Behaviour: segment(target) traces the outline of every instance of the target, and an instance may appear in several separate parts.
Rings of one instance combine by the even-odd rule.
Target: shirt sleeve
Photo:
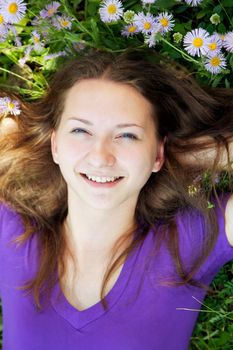
[[[15,247],[13,242],[15,238],[22,234],[24,230],[23,227],[20,216],[6,205],[1,203],[0,204],[0,297],[1,295],[2,284],[4,280],[8,273],[9,266],[12,266],[12,262],[14,258]]]
[[[215,244],[211,252],[195,276],[196,279],[208,285],[219,271],[225,264],[233,259],[233,248],[228,241],[225,229],[225,210],[230,194],[223,194],[219,196],[219,200],[215,199],[211,200],[214,206],[218,227],[218,236]],[[185,263],[193,259],[190,258],[198,256],[200,249],[204,246],[209,230],[211,230],[211,226],[206,229],[206,226],[203,217],[199,214],[193,214],[185,216],[184,220],[179,225],[184,236],[181,237],[181,244]],[[197,252],[197,255],[194,253]]]
[[[211,253],[203,267],[204,267],[203,272],[203,276],[205,280],[205,274],[209,274],[213,278],[224,264],[228,262],[233,260],[233,248],[230,244],[228,240],[225,228],[225,213],[226,207],[230,194],[224,194],[219,197],[219,202],[216,200],[213,201],[218,225],[218,237],[215,245]]]

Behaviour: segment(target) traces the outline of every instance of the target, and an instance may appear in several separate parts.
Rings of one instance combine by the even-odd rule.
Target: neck
[[[135,207],[130,209],[129,207],[125,208],[124,205],[118,207],[113,210],[99,210],[94,208],[86,207],[82,203],[82,206],[70,200],[68,202],[68,215],[65,224],[67,236],[69,244],[76,253],[93,252],[109,252],[120,238],[124,238],[129,231],[135,229]]]

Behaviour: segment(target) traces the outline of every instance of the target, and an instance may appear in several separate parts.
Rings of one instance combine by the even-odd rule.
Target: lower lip
[[[97,182],[90,180],[83,174],[81,174],[82,178],[90,185],[94,187],[101,188],[111,188],[115,186],[123,179],[122,177],[112,182],[107,182],[103,183]]]

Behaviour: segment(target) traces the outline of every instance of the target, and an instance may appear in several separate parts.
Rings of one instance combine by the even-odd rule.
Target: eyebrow
[[[117,124],[116,127],[119,128],[132,127],[132,126],[141,128],[145,129],[143,127],[137,124],[133,123],[120,123],[122,124]],[[92,125],[94,124],[89,121],[85,119],[81,118],[74,117],[70,117],[70,118],[67,119],[70,120],[77,120],[87,125],[92,126],[94,126]]]

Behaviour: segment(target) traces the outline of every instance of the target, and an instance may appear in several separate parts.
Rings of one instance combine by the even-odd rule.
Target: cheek
[[[83,143],[78,143],[77,140],[70,138],[72,139],[63,139],[62,142],[59,143],[58,148],[58,152],[59,158],[65,161],[71,162],[81,157],[85,152],[85,147],[81,144]]]

